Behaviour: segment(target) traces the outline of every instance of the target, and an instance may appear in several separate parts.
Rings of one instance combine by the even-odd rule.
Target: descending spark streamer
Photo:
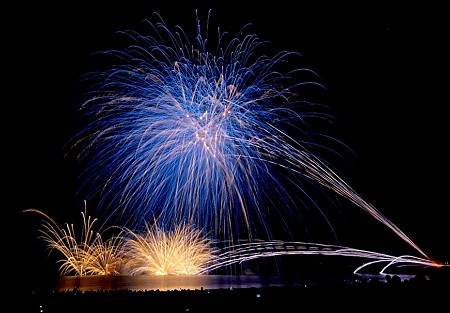
[[[301,157],[304,153],[304,151],[298,151],[301,160],[302,169],[305,169],[305,176],[306,176],[318,182],[328,188],[345,197],[358,206],[367,212],[379,221],[388,227],[393,231],[401,238],[409,244],[416,250],[421,253],[424,257],[429,258],[407,235],[373,206],[365,201],[347,184],[328,167],[317,159],[310,155],[306,155],[306,157]]]
[[[289,231],[302,220],[300,206],[304,206],[305,198],[314,204],[305,188],[306,184],[319,184],[351,201],[388,227],[425,257],[425,253],[405,234],[375,208],[366,202],[334,172],[328,163],[312,152],[307,117],[326,118],[330,116],[309,109],[317,106],[301,97],[300,89],[307,85],[321,85],[313,81],[298,79],[299,73],[314,73],[307,69],[295,69],[284,74],[280,70],[296,52],[281,52],[272,57],[257,53],[266,43],[253,34],[244,35],[245,28],[225,45],[226,35],[218,31],[217,49],[209,50],[208,28],[203,35],[197,18],[197,33],[194,44],[190,42],[186,33],[179,27],[172,33],[159,16],[159,23],[147,23],[155,32],[155,36],[147,36],[131,31],[124,32],[134,43],[124,50],[108,50],[105,55],[118,57],[119,63],[105,70],[87,75],[85,81],[94,87],[79,109],[88,121],[72,146],[77,152],[77,158],[84,167],[85,188],[101,199],[99,207],[114,208],[106,210],[108,217],[116,215],[136,227],[153,218],[166,225],[185,223],[209,230],[214,238],[225,241],[261,239],[273,240],[273,229],[284,229]]]

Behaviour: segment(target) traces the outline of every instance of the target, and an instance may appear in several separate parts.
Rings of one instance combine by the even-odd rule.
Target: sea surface
[[[179,275],[165,276],[112,276],[108,277],[104,276],[89,275],[87,276],[64,276],[59,278],[57,282],[57,290],[60,291],[72,290],[76,289],[81,291],[96,290],[158,290],[162,291],[179,290],[194,290],[217,289],[258,288],[289,286],[305,286],[304,278],[297,276],[288,277],[276,276],[241,275],[237,276],[233,275],[199,275],[183,276]]]

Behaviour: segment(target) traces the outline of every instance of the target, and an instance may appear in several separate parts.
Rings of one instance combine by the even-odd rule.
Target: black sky
[[[155,11],[161,13],[167,24],[193,27],[196,9],[205,17],[208,9],[212,9],[212,20],[223,29],[234,33],[246,23],[253,23],[259,36],[272,42],[275,49],[301,52],[308,66],[320,74],[328,89],[328,100],[336,115],[340,130],[338,137],[354,151],[356,156],[345,174],[347,181],[366,201],[371,203],[393,221],[432,257],[442,261],[450,260],[450,236],[448,225],[448,178],[447,118],[449,73],[447,44],[449,32],[448,21],[442,18],[443,7],[382,4],[378,1],[358,6],[336,4],[332,6],[322,2],[278,1],[269,4],[243,5],[241,1],[194,1],[182,4],[165,1],[128,1],[117,4],[83,4],[73,1],[60,6],[34,4],[10,9],[3,46],[7,56],[3,58],[7,70],[4,106],[6,110],[4,117],[6,184],[7,212],[13,212],[13,221],[20,221],[13,234],[27,236],[30,230],[19,215],[22,210],[33,207],[58,215],[67,207],[82,207],[79,203],[73,204],[73,178],[63,159],[63,147],[72,126],[71,109],[75,103],[74,83],[88,68],[89,54],[114,47],[116,31],[135,28]],[[14,247],[20,249],[24,264],[40,253],[28,249],[29,237]]]

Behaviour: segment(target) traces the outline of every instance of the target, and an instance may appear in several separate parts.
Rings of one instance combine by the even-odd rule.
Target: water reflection
[[[242,288],[257,288],[287,286],[303,286],[302,279],[295,276],[291,277],[271,276],[243,275],[239,276],[227,275],[202,275],[180,276],[105,276],[87,275],[89,276],[64,276],[59,278],[57,284],[57,291],[63,291],[76,289],[81,291],[98,290],[120,290],[124,289],[131,290],[159,290],[163,291],[178,290],[225,289]]]

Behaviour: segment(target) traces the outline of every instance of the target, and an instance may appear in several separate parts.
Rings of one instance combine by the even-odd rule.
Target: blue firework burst
[[[105,69],[88,74],[81,79],[91,87],[79,107],[84,127],[75,137],[71,146],[81,167],[81,188],[88,198],[99,198],[97,207],[102,216],[137,227],[146,221],[155,220],[162,224],[171,225],[188,222],[211,233],[213,237],[221,240],[254,239],[270,239],[285,232],[292,236],[293,230],[304,224],[305,208],[315,206],[326,222],[327,217],[308,191],[310,185],[335,184],[323,176],[330,173],[318,157],[310,152],[312,147],[320,145],[311,138],[314,133],[309,127],[309,118],[332,119],[321,106],[307,99],[302,92],[308,86],[322,87],[315,79],[315,73],[307,68],[289,68],[298,62],[299,53],[284,51],[268,56],[265,52],[270,44],[249,31],[251,25],[246,25],[234,36],[218,31],[215,39],[208,35],[209,17],[204,32],[200,20],[196,18],[196,33],[192,42],[180,26],[171,31],[158,14],[155,22],[145,21],[150,31],[144,35],[135,31],[121,32],[132,42],[126,48],[101,52],[115,61]]]

